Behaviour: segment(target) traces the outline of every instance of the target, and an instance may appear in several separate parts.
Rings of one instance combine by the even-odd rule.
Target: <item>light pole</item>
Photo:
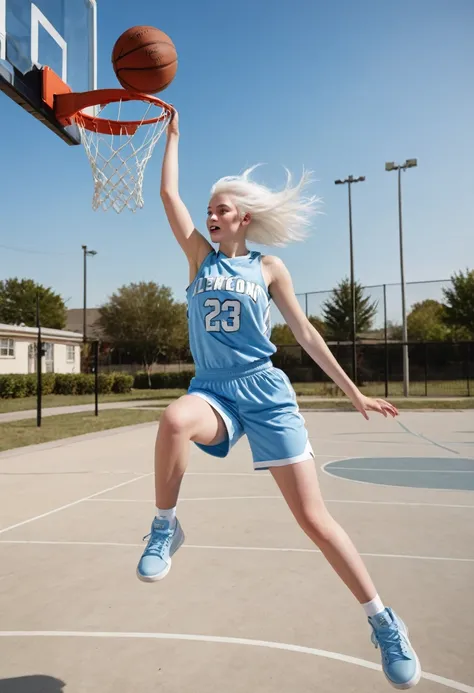
[[[352,369],[353,381],[357,384],[357,364],[356,341],[357,332],[356,309],[356,297],[355,290],[354,267],[353,239],[352,218],[351,184],[365,181],[365,175],[355,178],[351,175],[343,181],[339,179],[335,181],[335,185],[348,184],[349,222],[350,259],[350,274],[351,296],[351,307],[352,317],[351,322],[352,344]]]
[[[402,348],[403,358],[403,388],[405,397],[409,396],[409,365],[408,342],[407,320],[406,309],[406,291],[404,265],[403,240],[402,207],[401,171],[417,166],[417,159],[407,159],[404,164],[400,165],[393,162],[387,162],[385,165],[385,171],[392,171],[396,170],[398,173],[398,202],[399,224],[400,271],[401,279],[402,322],[402,334],[403,344]]]
[[[87,300],[87,256],[95,256],[98,252],[94,250],[88,250],[87,245],[82,245],[83,253],[83,343],[85,344],[87,340],[87,322],[86,318]]]

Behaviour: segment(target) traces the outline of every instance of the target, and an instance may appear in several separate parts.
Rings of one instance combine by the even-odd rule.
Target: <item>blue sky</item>
[[[109,59],[115,39],[130,26],[147,23],[163,29],[174,40],[180,58],[176,79],[163,95],[179,109],[181,128],[181,192],[198,228],[204,228],[209,189],[218,176],[237,173],[250,164],[264,162],[257,179],[272,186],[284,184],[284,165],[298,177],[304,167],[315,172],[314,192],[323,198],[323,214],[317,218],[309,241],[273,251],[288,264],[297,293],[333,287],[349,270],[347,187],[333,185],[336,178],[365,175],[367,181],[352,187],[356,278],[365,285],[399,281],[398,231],[396,174],[384,172],[385,161],[418,157],[418,167],[403,174],[405,264],[407,281],[441,279],[474,264],[473,178],[474,138],[473,40],[474,4],[471,0],[400,0],[396,3],[374,0],[327,2],[320,0],[296,0],[281,3],[250,0],[228,3],[217,0],[130,3],[98,1],[99,87],[117,86]],[[91,211],[92,178],[83,147],[70,147],[0,93],[0,123],[2,130],[0,277],[30,277],[60,292],[70,308],[82,306],[82,243],[99,252],[89,263],[89,306],[99,306],[119,285],[150,279],[171,287],[177,299],[184,300],[188,266],[168,227],[158,195],[163,142],[158,144],[144,180],[145,207],[138,214]],[[392,291],[390,311],[393,318],[399,313],[398,294]]]

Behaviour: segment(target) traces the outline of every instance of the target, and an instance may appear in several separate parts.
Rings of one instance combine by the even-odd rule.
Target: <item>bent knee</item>
[[[302,509],[298,514],[296,519],[303,530],[310,538],[318,544],[322,544],[326,543],[330,540],[333,533],[333,529],[334,521],[332,517],[326,509],[316,513],[313,509]]]
[[[180,435],[187,434],[191,437],[194,433],[197,417],[192,411],[190,407],[183,402],[179,400],[170,404],[165,410],[160,420],[160,429],[170,435]]]

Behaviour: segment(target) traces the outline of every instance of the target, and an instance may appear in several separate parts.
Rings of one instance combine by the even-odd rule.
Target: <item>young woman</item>
[[[304,315],[295,296],[289,271],[278,257],[247,250],[247,240],[276,247],[301,238],[318,201],[301,196],[308,176],[292,187],[290,176],[284,190],[276,193],[252,181],[247,170],[242,176],[222,178],[213,187],[207,213],[207,226],[212,242],[219,246],[217,252],[196,229],[178,191],[178,116],[169,124],[162,170],[161,196],[172,231],[189,261],[190,283],[187,290],[190,345],[196,369],[187,394],[168,406],[161,419],[155,446],[156,512],[146,548],[136,569],[139,578],[149,583],[164,578],[171,568],[171,557],[185,540],[176,513],[179,490],[187,466],[190,440],[212,455],[223,458],[242,435],[247,434],[256,470],[269,469],[298,524],[318,547],[364,609],[371,627],[373,644],[381,649],[383,670],[394,688],[412,688],[420,679],[420,665],[401,618],[383,604],[363,562],[347,534],[332,517],[322,500],[312,451],[304,421],[298,409],[295,394],[286,375],[272,365],[270,358],[276,349],[270,340],[270,302],[272,298],[302,347],[335,382],[367,420],[369,410],[394,417],[399,413],[389,402],[364,396],[339,366],[324,341]]]

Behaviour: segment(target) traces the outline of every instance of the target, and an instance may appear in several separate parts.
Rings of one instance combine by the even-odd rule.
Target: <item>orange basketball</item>
[[[115,73],[121,85],[126,89],[143,93],[156,93],[165,89],[174,79],[177,69],[177,54],[175,46],[169,36],[159,29],[149,26],[136,26],[127,30],[119,37],[114,46],[112,54],[112,62]]]

